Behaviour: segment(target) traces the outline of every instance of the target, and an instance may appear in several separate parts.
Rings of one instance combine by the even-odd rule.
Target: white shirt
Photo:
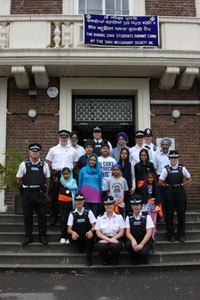
[[[88,217],[91,224],[96,223],[96,219],[92,211],[90,210],[89,209]],[[74,218],[73,214],[71,213],[70,212],[67,225],[69,226],[73,226]],[[84,210],[84,206],[81,211],[80,213],[77,209],[77,208],[73,211],[76,212],[80,215],[82,215],[85,209]]]
[[[148,147],[150,147],[145,144],[144,143],[142,147],[137,146],[139,145],[137,143],[135,146],[129,149],[130,155],[130,161],[133,166],[137,163],[141,161],[140,160],[139,154],[142,149],[146,149],[148,151],[149,157],[149,161],[153,162],[153,154],[151,150],[151,149],[146,148]],[[144,146],[148,146],[146,147]]]
[[[95,230],[100,230],[102,234],[106,235],[108,237],[112,237],[119,233],[120,229],[121,229],[125,228],[125,224],[123,219],[121,215],[119,215],[114,212],[113,213],[112,217],[109,219],[106,214],[106,211],[102,216],[98,216],[97,221],[95,226]]]
[[[61,171],[64,167],[69,167],[67,168],[73,169],[73,162],[77,162],[78,160],[78,155],[76,151],[72,146],[68,145],[64,147],[59,144],[51,148],[50,148],[50,149],[46,157],[46,160],[49,160],[52,164],[52,169],[59,170]]]
[[[149,145],[145,143],[144,144],[144,149],[145,147],[145,146],[150,147],[149,153],[150,157],[150,161],[153,162],[154,162],[154,159],[157,152],[159,155],[160,151],[160,150],[158,146],[152,143]]]
[[[168,157],[168,153],[166,154],[165,154],[162,152],[158,153],[157,152],[154,158],[154,167],[157,171],[157,175],[160,175],[162,172],[165,166],[169,165],[170,163],[170,161]]]
[[[165,181],[168,175],[167,169],[165,168],[164,168],[159,178],[161,180]],[[183,177],[187,179],[191,177],[190,174],[184,166],[183,167],[182,169]],[[178,168],[178,164],[172,167],[171,164],[170,165],[172,169],[176,169]]]
[[[18,171],[16,175],[17,178],[23,178],[26,173],[26,168],[25,161],[23,161],[20,165]],[[44,161],[43,170],[43,171],[45,178],[49,178],[50,176],[50,172],[48,164],[45,162]],[[33,163],[31,159],[30,160],[33,165],[35,165],[41,160],[39,159],[36,164]]]
[[[78,155],[78,159],[83,155],[85,154],[85,149],[81,146],[77,144],[76,147],[72,147],[74,146],[70,144],[72,148],[76,151]]]
[[[109,156],[105,158],[101,156],[99,157],[98,158],[99,162],[99,166],[102,172],[103,177],[102,178],[102,190],[105,191],[106,191],[107,181],[112,175],[112,167],[115,163],[116,165],[116,160],[113,158]]]
[[[153,228],[154,228],[154,225],[152,219],[150,215],[147,215],[146,225],[146,229]],[[129,216],[127,216],[125,222],[125,228],[130,228]],[[142,213],[142,211],[140,211],[139,215],[136,217],[133,212],[133,216],[134,216],[136,220],[140,220]]]

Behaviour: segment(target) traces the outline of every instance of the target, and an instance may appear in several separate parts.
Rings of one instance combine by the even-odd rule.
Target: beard
[[[120,144],[118,141],[117,146],[117,151],[119,155],[121,151],[121,150],[126,147],[126,142],[122,142],[124,143],[120,142]]]

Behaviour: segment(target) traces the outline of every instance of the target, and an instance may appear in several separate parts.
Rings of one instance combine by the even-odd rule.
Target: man
[[[75,149],[78,154],[78,159],[83,155],[85,154],[85,151],[83,147],[79,145],[78,144],[78,132],[76,131],[72,131],[70,135],[71,144],[74,149]]]
[[[145,140],[144,144],[144,148],[149,149],[151,154],[152,160],[153,163],[154,161],[155,154],[160,152],[159,147],[156,145],[152,143],[153,138],[153,134],[151,129],[150,128],[146,128],[144,131],[144,140]]]
[[[155,155],[154,160],[154,167],[156,171],[157,177],[158,181],[160,176],[165,166],[169,165],[170,163],[168,156],[170,147],[172,142],[170,138],[166,137],[162,138],[164,139],[161,139],[160,145],[162,149],[162,151],[161,151]],[[165,217],[165,212],[164,199],[165,187],[160,185],[159,188],[159,192],[160,192],[162,208],[164,217]],[[160,222],[164,222],[164,218],[160,218],[159,220]]]
[[[38,218],[39,242],[43,244],[43,245],[47,245],[48,243],[46,232],[46,195],[45,197],[46,190],[46,186],[49,182],[50,174],[49,168],[46,162],[40,159],[40,155],[41,145],[37,143],[29,144],[29,158],[20,164],[16,177],[17,177],[17,181],[21,186],[22,191],[23,209],[24,220],[25,234],[25,238],[21,245],[25,246],[33,242],[33,212],[35,208]]]
[[[79,170],[79,171],[84,167],[86,166],[88,158],[93,152],[93,148],[94,144],[92,140],[90,139],[89,139],[84,143],[85,153],[85,154],[80,157],[78,161],[77,166]]]
[[[126,133],[124,132],[119,132],[117,135],[117,147],[116,147],[111,151],[110,156],[112,157],[117,161],[115,162],[119,162],[120,154],[122,149],[125,148],[129,149],[130,148],[126,145],[128,142],[128,137]]]
[[[93,134],[94,140],[93,138],[94,146],[94,153],[96,153],[98,157],[99,156],[101,155],[101,149],[102,143],[103,143],[107,142],[109,146],[110,150],[111,153],[112,149],[112,146],[110,142],[103,139],[102,138],[102,132],[101,128],[97,126],[98,127],[93,128]]]
[[[115,163],[116,165],[116,161],[113,157],[109,156],[109,152],[110,152],[109,146],[107,143],[103,143],[101,149],[101,151],[102,155],[98,158],[99,162],[99,166],[102,172],[103,177],[102,180],[102,190],[104,193],[104,197],[105,195],[106,188],[107,184],[107,180],[112,176],[112,168]]]
[[[185,218],[186,204],[187,200],[185,191],[184,186],[188,184],[192,181],[190,174],[184,166],[180,165],[178,161],[179,156],[177,150],[170,151],[168,156],[170,161],[170,164],[164,168],[160,176],[159,181],[159,185],[160,185],[166,188],[165,193],[166,222],[167,232],[168,238],[170,242],[175,242],[174,225],[173,223],[174,219],[174,212],[176,209],[178,219],[177,238],[180,242],[180,243],[184,243],[185,239]]]
[[[50,214],[50,225],[54,225],[57,221],[58,209],[57,203],[58,199],[59,186],[58,184],[61,174],[62,169],[65,167],[72,169],[76,167],[78,159],[78,155],[75,149],[70,145],[68,145],[69,140],[70,136],[70,132],[66,130],[61,130],[57,133],[59,133],[59,144],[51,148],[50,149],[46,157],[46,160],[49,166],[51,171],[50,188],[51,201]]]
[[[83,207],[85,198],[83,194],[78,192],[75,196],[76,208],[73,212],[70,213],[68,220],[68,233],[70,236],[69,238],[71,243],[73,243],[78,247],[78,251],[82,253],[84,252],[84,248],[86,248],[86,265],[91,267],[92,263],[92,251],[94,240],[94,235],[96,219],[93,214],[91,210],[87,210]]]
[[[140,130],[138,131],[136,131],[135,134],[136,145],[131,148],[130,148],[129,152],[130,150],[130,161],[133,166],[140,161],[139,154],[143,147],[144,139],[144,132]]]
[[[140,195],[132,195],[130,200],[131,206],[133,212],[128,216],[127,215],[125,223],[126,231],[126,236],[127,238],[126,247],[130,255],[132,260],[131,264],[138,264],[141,258],[144,264],[148,264],[149,262],[148,254],[153,247],[152,230],[155,227],[151,218],[148,214],[141,211],[142,207],[142,199]]]

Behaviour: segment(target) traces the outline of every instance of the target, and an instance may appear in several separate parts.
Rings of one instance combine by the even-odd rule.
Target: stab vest
[[[138,244],[141,242],[146,234],[146,225],[147,217],[148,213],[142,212],[142,214],[139,220],[136,220],[133,214],[129,215],[130,231],[133,237],[134,237]]]
[[[100,150],[101,150],[102,144],[106,143],[108,141],[103,139],[102,139],[101,143],[95,142],[93,139],[93,151],[97,156],[101,156],[102,154]]]
[[[166,183],[170,185],[182,184],[183,182],[183,173],[182,171],[183,167],[184,166],[180,165],[179,164],[177,169],[172,169],[171,166],[167,165],[169,166],[164,167],[167,169],[168,176],[167,174]]]
[[[40,160],[37,164],[31,164],[33,163],[29,160],[31,159],[27,159],[26,161],[25,159],[26,173],[23,178],[23,184],[27,186],[31,186],[38,185],[42,188],[45,184],[45,176],[43,170],[44,162],[45,164],[44,160]]]
[[[85,236],[86,232],[88,232],[92,227],[90,223],[88,215],[89,213],[89,211],[85,209],[84,210],[81,216],[80,214],[79,216],[78,212],[72,212],[72,214],[74,218],[72,229],[74,231],[78,233],[80,237],[81,237]]]

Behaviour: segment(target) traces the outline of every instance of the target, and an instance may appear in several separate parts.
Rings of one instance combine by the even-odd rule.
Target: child
[[[117,213],[120,213],[124,218],[125,216],[125,205],[124,200],[126,191],[129,191],[126,179],[120,176],[121,170],[121,166],[118,164],[114,164],[112,168],[113,176],[110,177],[107,181],[107,185],[106,189],[107,195],[112,196],[114,196],[113,197],[115,201],[114,211]]]
[[[74,196],[76,193],[78,188],[77,185],[76,181],[72,176],[72,170],[66,167],[62,169],[59,187],[58,203],[60,208],[60,215],[61,231],[61,235],[60,244],[67,244],[69,243],[67,229],[67,223],[70,211],[75,208],[74,200]]]
[[[151,171],[148,171],[145,177],[145,179],[143,185],[141,189],[141,193],[143,201],[142,211],[144,212],[148,212],[150,215],[153,221],[154,225],[154,227],[152,231],[152,237],[154,240],[156,230],[157,212],[162,218],[163,216],[161,204],[161,200],[160,197],[159,190],[155,173]]]

